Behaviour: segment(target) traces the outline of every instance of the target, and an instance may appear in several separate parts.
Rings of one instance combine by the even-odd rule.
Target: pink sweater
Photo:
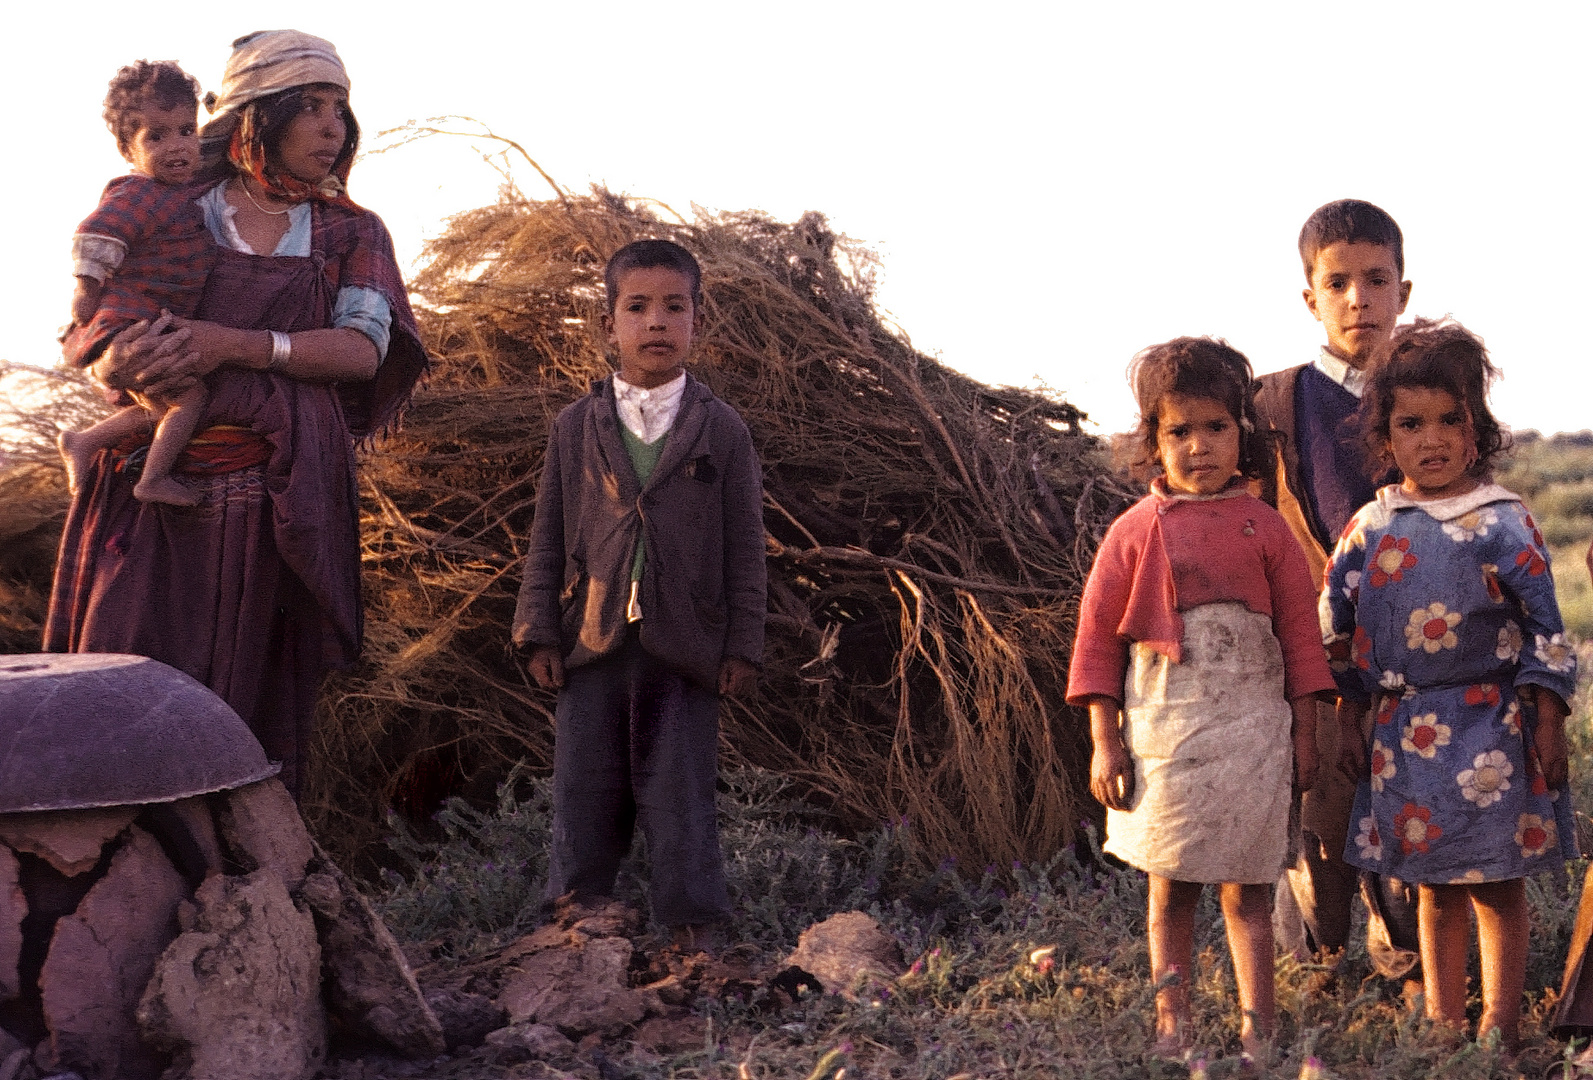
[[[1079,706],[1098,694],[1121,702],[1131,642],[1139,641],[1180,663],[1183,623],[1180,612],[1213,602],[1234,601],[1270,618],[1284,658],[1286,696],[1291,700],[1336,688],[1326,660],[1317,614],[1317,592],[1300,548],[1281,515],[1240,487],[1209,497],[1169,496],[1158,479],[1148,495],[1113,522],[1096,556],[1082,598],[1068,688],[1068,701]]]

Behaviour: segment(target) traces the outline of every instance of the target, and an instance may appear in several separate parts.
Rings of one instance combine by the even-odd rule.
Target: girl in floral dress
[[[1403,482],[1386,487],[1350,521],[1332,556],[1321,606],[1322,627],[1342,693],[1371,705],[1370,734],[1346,731],[1344,743],[1364,754],[1345,859],[1365,869],[1419,883],[1419,938],[1427,1015],[1457,1028],[1465,1024],[1467,950],[1471,910],[1476,912],[1484,982],[1480,1035],[1496,1028],[1506,1046],[1516,1045],[1529,929],[1523,879],[1576,854],[1569,796],[1564,721],[1575,684],[1575,658],[1563,632],[1542,535],[1516,495],[1490,482],[1489,467],[1506,441],[1485,400],[1494,370],[1480,341],[1453,321],[1420,320],[1395,332],[1388,358],[1373,367],[1361,404],[1361,421],[1368,447],[1398,467]]]
[[[1161,470],[1147,496],[1115,521],[1099,549],[1082,598],[1067,700],[1090,709],[1092,742],[1091,791],[1107,808],[1105,850],[1149,874],[1150,973],[1157,984],[1156,1053],[1176,1058],[1186,1047],[1194,911],[1205,883],[1218,885],[1241,1007],[1241,1042],[1249,1055],[1263,1050],[1275,1024],[1271,887],[1285,864],[1291,790],[1310,787],[1316,774],[1315,695],[1333,689],[1315,618],[1315,587],[1304,556],[1283,518],[1249,492],[1246,482],[1268,459],[1251,398],[1251,368],[1242,354],[1213,339],[1181,338],[1141,352],[1130,374],[1140,406],[1142,466]]]

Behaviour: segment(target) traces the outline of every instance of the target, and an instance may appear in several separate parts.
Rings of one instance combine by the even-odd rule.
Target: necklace
[[[239,184],[249,202],[261,213],[271,216],[279,216],[287,214],[293,209],[292,205],[282,210],[270,210],[260,204],[254,197],[250,191],[247,181],[240,177]]]

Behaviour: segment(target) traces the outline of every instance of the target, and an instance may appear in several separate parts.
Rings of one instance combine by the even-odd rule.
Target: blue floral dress
[[[1347,525],[1329,564],[1320,610],[1334,676],[1347,697],[1376,704],[1365,774],[1359,780],[1344,859],[1363,868],[1413,882],[1462,884],[1518,878],[1541,871],[1577,854],[1569,792],[1546,787],[1533,750],[1533,716],[1524,713],[1515,688],[1535,683],[1569,700],[1575,688],[1576,659],[1563,630],[1542,535],[1519,498],[1497,485],[1484,485],[1467,495],[1418,503],[1395,486],[1385,487]]]

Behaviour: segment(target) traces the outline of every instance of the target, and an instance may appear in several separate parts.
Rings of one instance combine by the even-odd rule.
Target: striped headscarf
[[[332,42],[294,30],[259,31],[236,40],[224,72],[221,92],[208,95],[204,102],[213,115],[201,134],[202,173],[207,176],[223,173],[222,162],[229,162],[238,173],[250,176],[268,193],[282,199],[301,201],[308,199],[352,207],[344,189],[352,159],[341,160],[331,176],[317,184],[310,184],[270,166],[262,137],[262,100],[296,88],[323,83],[349,90],[351,82]]]

